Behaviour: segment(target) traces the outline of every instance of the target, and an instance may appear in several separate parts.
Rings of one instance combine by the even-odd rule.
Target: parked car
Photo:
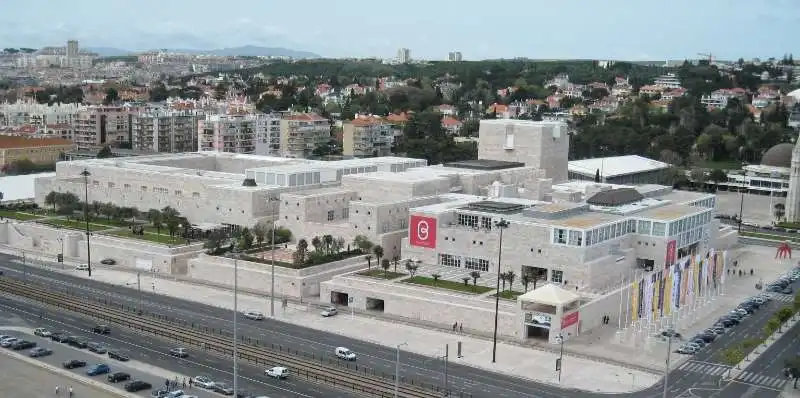
[[[101,260],[101,264],[108,265],[115,265],[116,263],[117,262],[113,259],[109,258],[104,258],[106,259]]]
[[[668,329],[661,332],[661,336],[666,337],[670,337],[674,338],[679,339],[682,337],[680,333],[677,332],[673,329]]]
[[[61,343],[65,343],[69,337],[69,334],[65,332],[55,332],[51,334],[50,339],[53,341]]]
[[[357,359],[356,354],[347,348],[343,347],[339,347],[335,348],[335,354],[337,358],[350,361],[353,361]]]
[[[87,271],[89,270],[89,266],[85,264],[82,264],[75,267],[76,272],[77,271]]]
[[[195,395],[191,395],[187,394],[182,390],[176,390],[174,391],[168,392],[165,396],[165,398],[199,398]]]
[[[95,342],[89,342],[87,345],[88,350],[95,353],[100,354],[104,354],[108,351],[105,345],[101,343]]]
[[[97,325],[93,327],[92,332],[98,334],[110,334],[111,330],[109,326],[105,325]]]
[[[36,328],[34,331],[34,335],[41,337],[47,338],[51,337],[52,333],[48,330],[45,328]]]
[[[193,385],[197,386],[204,389],[210,389],[214,387],[215,382],[208,377],[206,376],[194,376],[196,377],[192,378]]]
[[[66,344],[73,347],[81,349],[85,349],[88,348],[88,341],[80,337],[76,336],[69,336],[67,339]]]
[[[87,375],[89,376],[93,376],[110,373],[110,368],[108,365],[104,364],[100,363],[102,364],[96,364],[90,367],[87,371]]]
[[[125,352],[117,350],[112,350],[108,351],[108,358],[124,362],[129,360],[130,359],[128,355]]]
[[[287,368],[278,366],[266,370],[265,373],[267,376],[272,377],[278,379],[283,379],[287,378],[289,373]]]
[[[136,392],[151,389],[152,385],[150,383],[140,380],[135,380],[125,384],[124,387],[125,391],[132,392]]]
[[[41,357],[50,355],[54,352],[53,351],[47,348],[41,347],[35,347],[29,351],[29,356],[32,357]]]
[[[329,317],[334,316],[338,314],[338,310],[334,307],[327,307],[319,314],[324,317]]]
[[[35,347],[38,345],[34,342],[25,340],[19,340],[12,344],[10,348],[16,351],[30,349]]]
[[[245,318],[253,320],[261,320],[265,319],[265,315],[263,313],[256,311],[247,311],[243,313],[243,314]]]
[[[69,360],[62,363],[62,366],[67,369],[72,369],[84,367],[88,364],[84,361],[78,360]]]
[[[184,358],[188,357],[188,350],[185,348],[178,347],[176,348],[170,349],[169,354],[172,356],[180,358]]]
[[[232,387],[226,383],[215,383],[211,390],[217,393],[224,395],[233,395],[234,391]]]
[[[130,374],[123,372],[113,372],[115,373],[108,374],[107,378],[108,382],[115,383],[130,380],[131,377]]]
[[[0,347],[7,348],[12,347],[10,346],[21,339],[14,337],[9,337],[0,341]]]
[[[692,355],[696,353],[697,349],[692,346],[683,346],[678,348],[678,349],[673,352],[686,355]]]

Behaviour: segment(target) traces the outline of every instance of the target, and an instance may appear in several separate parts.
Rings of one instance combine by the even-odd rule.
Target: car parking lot
[[[777,279],[767,283],[760,283],[756,285],[756,294],[742,301],[728,313],[718,318],[712,326],[690,337],[683,336],[678,332],[670,329],[662,331],[661,335],[666,338],[671,338],[680,342],[679,347],[673,352],[686,355],[694,355],[715,342],[718,336],[728,333],[742,324],[747,322],[750,317],[773,300],[788,302],[793,299],[794,285],[800,278],[800,266],[796,266]]]
[[[0,331],[0,335],[6,336],[17,341],[25,341],[35,344],[34,348],[17,350],[18,354],[26,355],[53,366],[58,367],[83,377],[114,385],[121,390],[125,389],[126,384],[138,381],[142,383],[132,383],[150,387],[132,392],[138,395],[147,397],[170,398],[189,398],[193,397],[200,398],[219,397],[217,393],[197,388],[189,388],[183,389],[183,380],[170,380],[170,387],[166,388],[167,379],[143,372],[132,366],[127,366],[125,362],[109,358],[109,353],[122,351],[108,345],[106,353],[91,352],[88,346],[94,342],[89,342],[86,349],[80,349],[77,344],[69,344],[73,340],[83,341],[81,336],[71,335],[78,338],[72,340],[66,339],[62,343],[57,341],[58,333],[51,333],[46,337],[25,334],[14,331]],[[47,350],[49,354],[37,356],[31,354],[40,350]],[[10,346],[4,349],[14,349]],[[128,376],[123,377],[120,373]]]

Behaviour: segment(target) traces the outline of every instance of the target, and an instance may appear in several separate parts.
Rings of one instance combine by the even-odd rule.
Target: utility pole
[[[502,252],[503,230],[509,227],[510,223],[506,220],[502,219],[494,223],[495,225],[500,231],[499,240],[496,287],[495,301],[495,312],[494,327],[493,340],[492,363],[496,363],[498,325],[500,289],[500,281]]]
[[[26,259],[26,255],[24,249],[22,252],[23,267],[23,271],[24,281],[27,285],[28,279],[28,271]]]
[[[666,354],[666,362],[665,370],[664,379],[663,398],[668,398],[668,377],[670,369],[670,360],[671,348],[672,336],[668,336],[668,342]]]
[[[270,249],[271,257],[271,279],[270,302],[270,315],[273,319],[275,315],[275,245],[275,235],[276,221],[278,214],[277,206],[279,206],[279,199],[270,196],[270,202],[273,202],[273,199],[277,199],[276,202],[278,202],[276,206],[273,206],[272,222],[271,235],[271,251]],[[301,288],[301,298],[302,296],[302,286]]]
[[[142,314],[143,310],[142,309],[142,295],[141,284],[140,271],[137,271],[137,285],[139,298],[138,311],[139,314]]]
[[[238,338],[237,334],[238,304],[238,263],[239,253],[237,248],[234,248],[234,300],[233,323],[233,393],[233,397],[237,396],[238,388]]]
[[[445,348],[444,363],[444,388],[445,396],[449,396],[449,387],[448,372],[449,350],[449,344],[446,344]]]

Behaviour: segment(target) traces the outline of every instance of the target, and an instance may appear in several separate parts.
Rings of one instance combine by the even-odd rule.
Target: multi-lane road
[[[386,347],[275,320],[251,321],[243,319],[239,324],[239,334],[255,340],[265,341],[317,356],[333,357],[333,349],[338,346],[346,346],[359,355],[358,363],[379,373],[390,375],[394,372],[396,352],[394,348]],[[584,391],[562,389],[551,385],[494,373],[463,365],[449,364],[447,381],[449,389],[457,396],[459,392],[469,393],[473,397],[535,397],[540,398],[605,396],[609,394],[594,394]],[[694,356],[691,361],[672,371],[669,377],[668,397],[677,397],[693,389],[719,387],[720,377],[704,370],[726,368],[718,362],[717,353],[731,343],[760,335],[767,320],[781,303],[773,302]],[[0,267],[9,277],[22,278],[24,274],[32,280],[48,283],[55,289],[68,290],[84,296],[102,297],[114,303],[137,306],[141,295],[134,289],[116,286],[35,267],[24,267],[12,256],[0,255]],[[231,312],[225,309],[147,292],[141,292],[144,307],[148,310],[216,329],[231,331]],[[404,378],[435,385],[444,385],[443,362],[436,358],[405,352],[400,375]],[[230,360],[213,357],[197,357],[203,365],[224,372],[231,368]],[[618,396],[641,398],[661,396],[663,384],[659,383],[648,389]],[[131,335],[132,339],[146,343],[148,339]],[[309,396],[337,396],[312,393]],[[725,394],[721,397],[737,396]],[[159,344],[150,340],[150,344]]]

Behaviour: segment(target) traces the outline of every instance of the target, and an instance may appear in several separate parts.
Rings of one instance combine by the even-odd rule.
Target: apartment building
[[[170,110],[156,110],[136,115],[132,117],[132,149],[141,151],[174,153],[181,152],[194,152],[198,150],[197,129],[198,123],[202,117],[202,112],[191,110],[178,111]]]
[[[79,104],[52,104],[54,105],[40,104],[30,99],[25,101],[19,100],[14,103],[4,103],[0,104],[0,127],[14,127],[26,125],[44,126],[46,124],[52,125],[59,124],[71,124],[75,114],[84,107]]]
[[[738,98],[741,100],[745,98],[746,91],[741,88],[735,88],[731,89],[722,89],[716,90],[709,94],[701,96],[701,104],[705,105],[709,108],[717,109],[718,108],[725,108],[730,100],[734,98]]]
[[[76,113],[73,122],[73,138],[78,149],[91,149],[100,146],[110,145],[114,146],[124,143],[132,143],[132,118],[137,110],[129,106],[89,106]]]
[[[209,151],[248,154],[273,154],[279,151],[280,145],[281,121],[277,116],[264,114],[216,114],[206,116],[198,122],[197,135],[197,149],[201,151]]]
[[[654,81],[654,85],[657,86],[666,88],[670,89],[674,89],[681,88],[681,83],[679,79],[675,73],[669,73],[658,77]]]
[[[321,145],[327,144],[331,138],[331,126],[329,120],[314,113],[299,113],[285,116],[280,122],[280,148],[281,156],[299,158],[305,158],[311,155],[314,149]]]
[[[388,156],[391,152],[391,147],[394,140],[393,124],[379,117],[358,117],[351,121],[343,123],[342,128],[342,154],[345,156],[362,157],[377,156]]]
[[[62,154],[75,149],[74,144],[70,141],[59,138],[33,138],[9,136],[0,136],[0,165],[7,166],[15,162],[22,160],[28,160],[36,164],[53,164],[60,160]]]

